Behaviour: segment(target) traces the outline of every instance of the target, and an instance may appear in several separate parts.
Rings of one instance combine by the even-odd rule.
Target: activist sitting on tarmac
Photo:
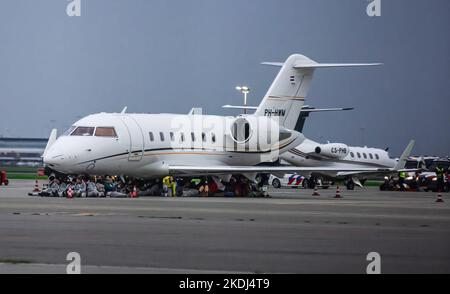
[[[189,181],[185,183],[183,189],[182,196],[187,197],[194,197],[199,196],[199,192],[194,183],[191,180],[189,183]]]
[[[147,196],[161,196],[161,184],[158,178],[155,182],[146,183],[140,187],[138,194],[137,192],[138,197]]]
[[[107,178],[106,180],[105,187],[106,195],[107,197],[116,198],[126,198],[127,194],[125,186],[122,181],[120,181],[114,182],[111,178]]]
[[[81,197],[84,191],[85,193],[86,189],[86,185],[79,176],[76,180],[75,184],[74,184],[72,189],[73,191],[73,197]]]
[[[203,179],[201,183],[200,183],[198,191],[199,191],[200,196],[209,196],[209,188],[208,181],[206,178],[204,181]]]
[[[224,196],[228,197],[232,197],[235,196],[236,181],[235,177],[231,177],[229,182],[228,185],[225,185]]]
[[[107,196],[105,194],[105,187],[101,178],[96,178],[95,181],[95,185],[98,192],[98,197],[103,197]]]
[[[56,192],[58,197],[64,197],[66,196],[65,192],[66,194],[67,185],[65,181],[63,180],[62,180],[59,185],[57,192]]]
[[[89,177],[87,177],[85,178],[86,190],[82,192],[81,197],[98,197],[98,193],[99,194],[97,189],[95,183],[92,182]]]
[[[49,183],[47,187],[47,188],[40,192],[31,192],[27,194],[30,196],[58,196],[59,185],[59,181],[53,176],[50,176],[49,179]]]

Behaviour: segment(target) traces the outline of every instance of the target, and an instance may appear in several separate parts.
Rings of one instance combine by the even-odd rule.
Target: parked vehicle
[[[303,176],[296,174],[286,174],[281,178],[277,177],[272,174],[269,180],[269,184],[276,188],[284,188],[288,187],[297,188],[314,189],[316,186],[325,189],[329,188],[331,184],[320,179],[313,177],[307,178]]]
[[[8,180],[6,171],[1,171],[0,174],[0,185],[5,185],[5,186],[9,184],[9,180]]]

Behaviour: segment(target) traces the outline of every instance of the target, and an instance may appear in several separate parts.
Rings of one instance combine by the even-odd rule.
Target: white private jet
[[[223,116],[202,115],[194,111],[186,115],[178,114],[136,114],[126,113],[125,109],[120,113],[102,113],[90,115],[79,120],[67,131],[57,139],[55,129],[52,133],[43,155],[44,163],[52,169],[65,174],[115,175],[125,175],[143,178],[154,178],[167,175],[182,176],[217,175],[227,181],[232,174],[240,174],[254,180],[258,173],[275,173],[300,172],[377,171],[379,168],[359,168],[261,166],[260,164],[274,162],[278,160],[280,154],[301,144],[305,139],[301,133],[294,130],[314,73],[316,68],[367,66],[379,64],[320,64],[300,54],[293,54],[283,63],[264,63],[282,68],[253,115]]]
[[[341,171],[333,172],[324,170],[316,172],[309,173],[308,186],[312,188],[315,186],[315,179],[320,178],[335,181],[345,181],[348,190],[354,190],[355,184],[361,187],[366,179],[378,179],[388,175],[397,173],[398,171],[405,170],[405,165],[414,145],[414,140],[411,140],[401,156],[398,160],[391,158],[386,150],[375,148],[349,146],[341,143],[329,143],[323,144],[307,139],[305,139],[300,145],[282,154],[281,159],[293,165],[305,167],[311,167],[318,166],[340,169],[347,169],[352,168],[356,169],[373,168],[379,168],[379,171]],[[307,175],[304,172],[299,174]]]
[[[348,190],[353,190],[356,185],[362,187],[365,180],[370,179],[382,179],[386,176],[391,175],[405,169],[405,165],[415,143],[412,139],[401,156],[398,160],[390,157],[386,150],[375,148],[349,146],[342,143],[332,143],[322,144],[305,138],[305,140],[298,146],[282,154],[280,158],[290,164],[305,167],[312,167],[316,166],[340,168],[380,168],[386,170],[380,171],[350,171],[328,172],[324,171],[320,172],[313,172],[308,175],[310,177],[305,182],[310,188],[314,188],[317,179],[336,181],[344,181]],[[354,108],[340,108],[318,109],[304,105],[301,112],[300,117],[294,129],[302,134],[305,122],[310,113],[329,111],[337,111],[350,110]]]

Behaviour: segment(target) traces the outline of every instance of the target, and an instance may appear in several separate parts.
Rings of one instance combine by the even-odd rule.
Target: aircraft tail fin
[[[267,65],[281,67],[279,72],[257,109],[254,115],[278,117],[280,125],[288,129],[294,129],[299,118],[300,113],[306,97],[308,93],[315,69],[320,68],[349,67],[362,66],[379,65],[378,63],[374,64],[370,63],[360,64],[348,64],[318,63],[303,55],[297,54],[292,54],[284,63],[274,62],[265,62],[261,64]]]
[[[413,148],[415,144],[415,140],[411,140],[402,154],[399,159],[399,160],[394,168],[396,170],[401,170],[405,168],[406,163],[407,159],[410,155]]]

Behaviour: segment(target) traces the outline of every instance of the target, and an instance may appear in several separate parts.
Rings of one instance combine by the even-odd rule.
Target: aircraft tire
[[[355,186],[355,183],[352,181],[348,181],[346,184],[347,190],[354,190]]]

